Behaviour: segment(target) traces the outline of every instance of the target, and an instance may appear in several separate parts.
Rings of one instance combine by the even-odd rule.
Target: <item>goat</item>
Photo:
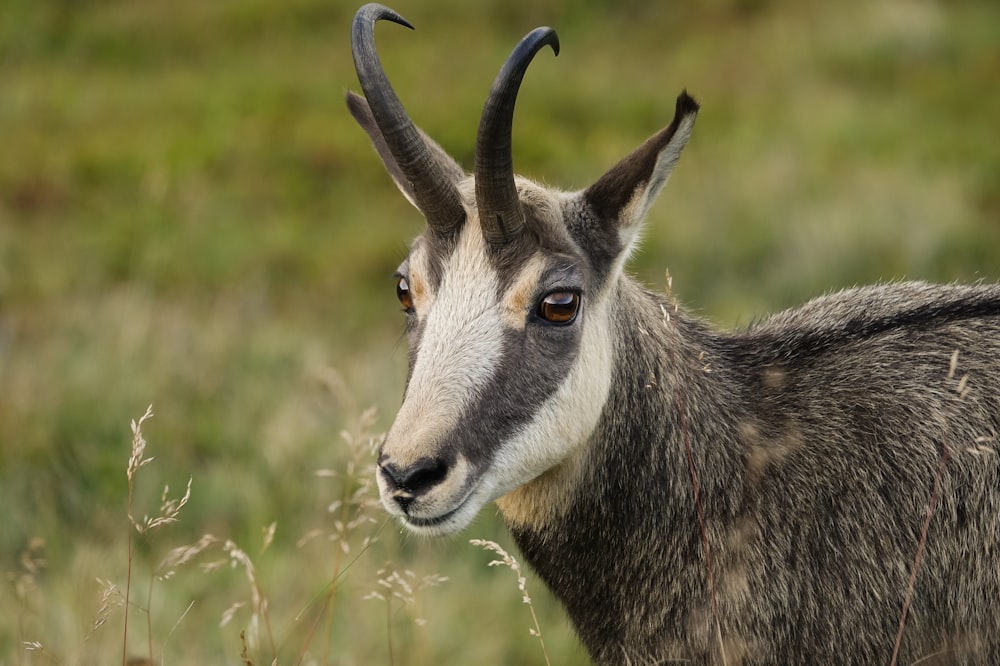
[[[348,92],[348,109],[370,137],[398,188],[426,217],[427,226],[396,273],[396,294],[405,311],[409,364],[404,399],[377,457],[377,480],[386,510],[416,534],[443,535],[462,529],[494,499],[524,557],[564,605],[590,655],[597,664],[670,662],[771,664],[1000,663],[1000,469],[995,449],[1000,426],[1000,285],[936,286],[914,281],[856,288],[824,296],[733,333],[718,333],[684,312],[672,299],[642,288],[622,271],[644,217],[674,168],[694,125],[699,106],[685,91],[678,97],[673,121],[582,192],[549,190],[512,172],[511,127],[516,96],[528,64],[541,49],[560,47],[552,28],[536,28],[517,45],[497,77],[481,115],[472,177],[410,120],[383,71],[374,46],[374,25],[381,19],[412,27],[391,9],[370,3],[359,10],[352,26],[353,55],[364,97]]]

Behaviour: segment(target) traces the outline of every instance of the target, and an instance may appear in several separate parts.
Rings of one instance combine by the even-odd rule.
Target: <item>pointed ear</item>
[[[365,98],[349,90],[346,94],[346,103],[351,114],[361,127],[369,136],[375,149],[396,185],[410,203],[419,210],[411,183],[405,176],[393,156],[377,124]],[[445,166],[454,183],[466,177],[464,169],[435,142],[420,129],[420,134],[436,161]]]
[[[618,228],[618,234],[623,246],[628,248],[636,235],[650,207],[666,183],[680,156],[690,136],[699,108],[697,102],[684,91],[677,99],[674,117],[670,125],[652,137],[610,170],[582,194],[585,202],[603,224]]]

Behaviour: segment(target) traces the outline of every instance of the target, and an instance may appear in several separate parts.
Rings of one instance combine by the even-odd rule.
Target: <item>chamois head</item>
[[[546,475],[572,468],[599,418],[608,393],[614,351],[607,324],[609,299],[646,213],[667,180],[692,130],[699,105],[684,92],[678,97],[674,120],[584,191],[567,193],[546,189],[513,173],[511,127],[517,92],[530,61],[546,45],[558,53],[558,40],[552,28],[534,29],[514,49],[493,84],[479,124],[473,177],[412,123],[387,80],[374,47],[374,24],[383,19],[412,28],[399,14],[378,4],[367,4],[357,12],[352,29],[353,56],[365,98],[348,92],[347,106],[370,138],[397,186],[428,220],[426,232],[416,239],[397,273],[397,297],[405,310],[410,368],[403,402],[378,457],[378,482],[385,507],[414,531],[429,534],[451,533],[467,525],[486,503],[506,495],[511,514],[517,511],[511,491],[542,482]]]

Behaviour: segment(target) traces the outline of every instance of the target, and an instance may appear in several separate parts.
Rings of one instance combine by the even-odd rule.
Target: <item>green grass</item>
[[[348,22],[357,6],[338,0],[97,1],[10,2],[0,5],[0,501],[5,511],[0,527],[0,664],[103,663],[122,657],[122,610],[92,633],[106,579],[124,589],[128,558],[127,484],[128,423],[153,402],[157,416],[144,425],[155,462],[140,470],[135,505],[155,515],[164,483],[177,495],[193,477],[192,496],[177,522],[137,541],[128,654],[148,654],[144,608],[150,573],[169,550],[211,532],[248,552],[267,597],[280,663],[292,663],[306,646],[321,663],[358,664],[395,663],[542,663],[542,656],[515,584],[463,537],[510,543],[496,517],[486,514],[462,537],[440,541],[410,540],[376,508],[353,533],[352,549],[378,530],[379,540],[338,579],[332,613],[311,640],[299,613],[324,592],[335,570],[337,543],[321,537],[296,545],[311,529],[330,535],[336,518],[325,509],[344,491],[342,478],[315,476],[318,469],[343,470],[351,454],[339,431],[356,432],[368,406],[379,409],[371,433],[386,429],[401,392],[406,355],[390,276],[423,221],[400,197],[343,107],[343,90],[357,88],[350,57]],[[559,29],[563,54],[541,53],[526,78],[514,122],[517,171],[564,188],[581,188],[671,118],[674,97],[685,86],[704,105],[693,140],[652,217],[632,272],[659,288],[668,267],[679,299],[723,326],[737,325],[830,289],[882,279],[995,280],[1000,274],[999,7],[989,2],[786,3],[746,0],[671,5],[562,0],[550,3],[401,0],[396,6],[418,30],[379,25],[378,42],[389,74],[414,118],[465,164],[470,166],[478,115],[492,78],[515,41],[538,24]],[[154,657],[168,663],[240,663],[240,631],[251,619],[245,607],[220,629],[221,613],[251,596],[245,573],[227,567],[209,574],[189,566],[154,584],[150,612]],[[582,654],[563,615],[536,579],[528,579],[552,663],[579,661]],[[397,568],[451,579],[396,607],[362,597],[376,588],[387,559]],[[273,544],[261,553],[263,527],[277,523]],[[255,664],[271,663],[270,646],[249,652]],[[35,639],[55,658],[22,649]],[[21,556],[44,553],[43,568]]]

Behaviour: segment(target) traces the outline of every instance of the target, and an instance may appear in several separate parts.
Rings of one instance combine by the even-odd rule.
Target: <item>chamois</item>
[[[362,6],[352,25],[353,56],[364,96],[347,93],[349,111],[366,131],[398,188],[428,221],[396,275],[396,294],[405,311],[409,365],[404,400],[378,454],[377,480],[385,508],[414,533],[453,534],[494,499],[522,554],[565,606],[581,639],[596,663],[861,664],[1000,663],[1000,471],[996,449],[1000,425],[1000,285],[936,286],[912,281],[856,288],[824,296],[733,333],[716,332],[683,311],[671,299],[641,287],[622,271],[645,215],[670,175],[692,131],[699,105],[685,92],[677,98],[674,120],[582,192],[556,192],[513,174],[511,128],[517,92],[530,61],[547,45],[559,54],[555,31],[539,27],[519,42],[495,80],[481,116],[472,176],[410,120],[383,71],[374,46],[374,25],[381,19],[413,27],[386,6]]]

